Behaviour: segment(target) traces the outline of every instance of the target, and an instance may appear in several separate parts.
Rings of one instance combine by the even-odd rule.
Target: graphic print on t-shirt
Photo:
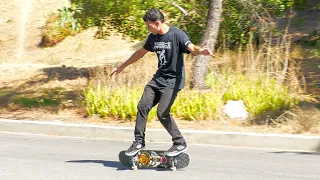
[[[158,57],[160,65],[160,67],[161,67],[167,63],[165,55],[165,50],[164,49],[161,51],[157,51],[157,54],[159,54]]]
[[[165,65],[169,61],[167,61],[165,53],[166,53],[166,49],[171,50],[171,43],[169,42],[154,42],[154,49],[158,55],[159,62],[160,68]]]

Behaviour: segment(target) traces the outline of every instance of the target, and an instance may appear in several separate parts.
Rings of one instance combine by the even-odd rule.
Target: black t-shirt
[[[158,58],[158,69],[153,78],[154,81],[159,85],[165,87],[183,89],[185,82],[184,57],[184,53],[189,53],[187,46],[191,43],[186,33],[179,29],[174,27],[170,27],[168,32],[163,35],[158,35],[160,34],[155,35],[151,33],[143,47],[147,50],[156,53]]]

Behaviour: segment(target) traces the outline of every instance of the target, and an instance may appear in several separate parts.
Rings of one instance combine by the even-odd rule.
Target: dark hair
[[[162,22],[163,24],[164,20],[164,16],[162,12],[156,8],[152,8],[150,9],[149,9],[143,17],[142,17],[145,22],[149,20],[150,21],[154,22],[158,20]]]

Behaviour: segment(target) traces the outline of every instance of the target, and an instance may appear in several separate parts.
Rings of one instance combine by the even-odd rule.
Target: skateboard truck
[[[172,170],[170,171],[176,171],[176,167],[177,161],[175,157],[171,157],[170,159],[171,165],[172,165],[170,169]]]
[[[136,154],[132,156],[131,156],[130,160],[131,160],[132,165],[131,169],[133,170],[137,170],[137,161],[138,153]]]

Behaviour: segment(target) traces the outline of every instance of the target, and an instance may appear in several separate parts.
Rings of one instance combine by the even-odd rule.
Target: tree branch
[[[169,2],[173,5],[174,6],[180,10],[185,16],[188,16],[189,14],[186,10],[179,5],[174,2],[171,3],[172,2],[168,1]]]

